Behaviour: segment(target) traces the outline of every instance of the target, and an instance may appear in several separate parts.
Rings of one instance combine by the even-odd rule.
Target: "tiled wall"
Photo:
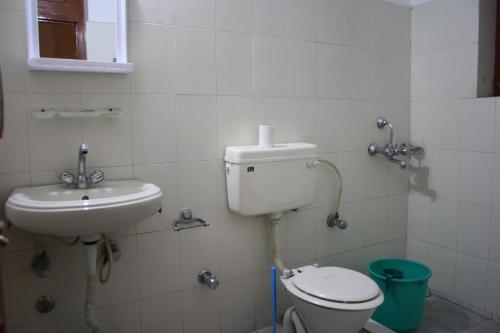
[[[322,157],[335,162],[344,173],[343,214],[350,226],[343,232],[325,227],[325,217],[332,211],[338,183],[329,168],[320,169],[317,199],[312,206],[287,216],[280,229],[283,258],[290,266],[317,261],[364,270],[367,262],[377,257],[405,255],[407,208],[407,175],[381,157],[370,158],[366,152],[368,142],[385,143],[388,134],[375,128],[375,116],[385,114],[396,126],[399,139],[408,140],[410,123],[410,9],[374,0],[175,0],[129,0],[130,59],[137,67],[131,76],[26,72],[23,0],[0,0],[0,57],[6,93],[6,135],[0,142],[0,195],[3,200],[14,186],[54,183],[59,170],[76,166],[78,144],[85,141],[90,145],[89,166],[103,168],[108,179],[133,177],[158,183],[164,191],[163,213],[115,235],[123,251],[122,260],[116,263],[110,283],[99,287],[97,314],[107,333],[200,332],[243,332],[270,324],[269,233],[266,223],[258,219],[243,220],[227,210],[222,157],[225,145],[256,144],[258,124],[275,124],[277,141],[305,141],[318,143]],[[9,232],[13,243],[1,253],[9,333],[42,332],[87,332],[82,320],[85,279],[85,260],[82,245],[68,248],[49,238],[35,238],[14,229]],[[31,108],[58,107],[120,106],[125,112],[121,119],[79,120],[55,119],[46,121],[36,120],[30,115]],[[181,207],[191,207],[196,215],[211,221],[211,227],[175,233],[170,229]],[[46,280],[35,279],[28,266],[33,255],[46,248],[53,264]],[[198,286],[195,274],[202,269],[211,269],[222,282],[216,292]],[[57,298],[57,308],[43,317],[34,310],[34,300],[45,293]],[[282,292],[281,311],[288,302]]]
[[[426,148],[427,155],[423,165],[430,168],[430,179],[423,191],[410,191],[408,226],[408,257],[427,263],[433,271],[431,286],[435,292],[453,299],[473,308],[499,316],[500,310],[500,176],[500,100],[493,98],[475,98],[477,78],[473,74],[477,67],[477,57],[468,57],[476,52],[479,40],[477,19],[478,1],[472,0],[454,1],[437,1],[415,8],[412,12],[412,76],[411,131],[413,143],[420,144]],[[427,194],[426,189],[434,190],[437,198],[433,201]],[[425,183],[425,177],[421,177],[419,185]]]

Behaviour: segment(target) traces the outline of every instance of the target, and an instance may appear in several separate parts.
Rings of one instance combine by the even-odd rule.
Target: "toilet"
[[[225,161],[225,168],[227,184],[228,203],[230,210],[244,216],[264,216],[272,225],[273,254],[276,266],[282,273],[281,281],[292,298],[295,308],[288,311],[295,324],[292,333],[299,333],[358,333],[369,319],[373,312],[384,300],[383,294],[376,283],[365,275],[352,270],[338,267],[325,267],[307,266],[299,268],[286,268],[279,257],[277,242],[277,227],[284,213],[288,211],[306,206],[312,203],[316,192],[317,174],[317,167],[321,161],[318,156],[316,145],[308,143],[285,143],[273,145],[231,146],[226,148]],[[383,332],[372,330],[372,333]]]
[[[300,322],[293,324],[297,333],[301,331],[300,327],[305,327],[305,332],[318,333],[358,333],[369,319],[375,310],[384,300],[383,294],[376,283],[365,275],[349,269],[338,267],[327,267],[305,266],[300,268],[292,269],[290,277],[282,276],[281,281],[291,297]]]

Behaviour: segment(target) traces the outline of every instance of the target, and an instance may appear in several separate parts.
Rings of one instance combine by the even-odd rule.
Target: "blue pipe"
[[[272,294],[272,331],[273,333],[277,333],[277,280],[277,276],[276,272],[277,270],[275,266],[272,266],[271,269]]]

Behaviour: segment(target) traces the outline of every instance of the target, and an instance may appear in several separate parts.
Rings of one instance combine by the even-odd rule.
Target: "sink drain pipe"
[[[100,238],[83,242],[85,247],[87,258],[87,284],[85,300],[85,320],[87,325],[91,330],[92,333],[102,333],[101,327],[96,318],[95,311],[95,307],[97,292],[96,287],[98,282],[97,265],[97,246]],[[110,244],[108,239],[104,233],[100,235],[108,253],[108,262],[107,260],[108,268],[106,274],[103,276],[103,268],[105,265],[104,261],[100,266],[99,271],[99,279],[101,283],[106,283],[109,279],[111,272],[113,258]]]

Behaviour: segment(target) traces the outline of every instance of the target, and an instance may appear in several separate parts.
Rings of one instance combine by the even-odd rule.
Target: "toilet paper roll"
[[[274,135],[274,125],[260,125],[259,128],[259,146],[262,148],[268,148],[273,147]]]

